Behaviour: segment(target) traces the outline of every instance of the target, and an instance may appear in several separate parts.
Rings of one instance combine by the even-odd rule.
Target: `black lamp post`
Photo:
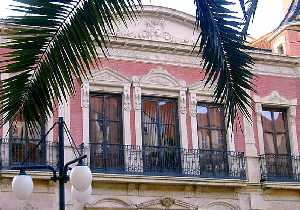
[[[91,184],[92,177],[90,169],[86,166],[82,166],[82,160],[88,157],[87,155],[83,155],[68,162],[64,165],[64,122],[63,117],[59,117],[58,127],[59,127],[58,157],[58,164],[56,170],[53,166],[47,165],[41,165],[23,166],[13,167],[10,169],[16,170],[20,170],[20,173],[14,179],[12,185],[13,190],[17,195],[19,192],[19,198],[23,199],[32,192],[33,185],[31,177],[26,174],[25,170],[50,170],[53,174],[50,180],[58,181],[59,185],[59,210],[65,210],[65,184],[69,181],[71,176],[71,183],[75,189],[82,192],[87,190]],[[72,171],[70,176],[66,173],[70,170],[69,166],[75,163],[78,163],[78,170]],[[30,189],[23,189],[27,187]],[[75,183],[80,182],[82,183]]]

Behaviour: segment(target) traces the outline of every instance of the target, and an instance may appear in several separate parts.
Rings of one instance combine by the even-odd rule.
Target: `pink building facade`
[[[57,111],[48,119],[44,129],[46,132],[57,121],[59,116],[63,116],[76,145],[84,145],[84,151],[88,156],[94,179],[92,196],[84,203],[79,203],[72,199],[68,188],[67,195],[68,209],[113,209],[117,210],[138,209],[188,209],[211,210],[275,210],[300,209],[300,161],[299,157],[300,145],[300,70],[300,33],[294,30],[299,26],[299,22],[284,21],[278,29],[251,44],[257,49],[250,52],[256,62],[253,70],[257,92],[253,94],[254,110],[249,110],[252,115],[252,123],[240,114],[234,126],[226,129],[224,125],[225,117],[222,112],[222,104],[213,104],[213,88],[204,87],[204,73],[200,66],[201,60],[191,50],[199,32],[194,31],[194,17],[178,11],[162,7],[146,6],[140,16],[138,22],[129,24],[128,28],[120,26],[108,49],[108,59],[101,57],[101,68],[92,70],[92,76],[81,85],[76,85],[76,94],[64,103],[57,105]],[[45,172],[33,172],[36,188],[31,200],[23,202],[14,202],[9,184],[15,172],[3,167],[1,174],[0,209],[57,209],[57,185],[47,180],[51,176]],[[25,150],[30,150],[30,146],[21,146],[20,141],[1,148],[2,161],[7,165],[20,161]],[[45,147],[33,150],[32,161],[54,162],[56,152],[47,145]],[[24,135],[21,130],[23,125],[19,122],[14,133],[8,132],[9,125],[4,125],[1,131],[4,139],[19,138]],[[46,137],[51,146],[58,138],[57,128]],[[70,143],[66,141],[66,161],[73,157]],[[45,154],[45,158],[39,159],[41,153]]]

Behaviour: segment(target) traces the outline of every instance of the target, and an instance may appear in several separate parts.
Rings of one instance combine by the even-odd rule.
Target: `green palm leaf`
[[[249,49],[246,45],[244,32],[241,29],[241,20],[236,17],[234,12],[227,7],[233,4],[230,0],[194,0],[197,10],[196,12],[197,26],[202,30],[197,43],[199,47],[199,54],[202,53],[202,57],[204,61],[203,65],[206,72],[206,85],[216,83],[216,87],[214,90],[215,103],[224,103],[225,112],[227,119],[227,125],[233,122],[237,114],[238,109],[243,114],[250,119],[250,114],[247,108],[252,107],[252,100],[248,91],[253,91],[253,85],[251,81],[253,76],[250,70],[254,63],[252,58],[245,51]]]
[[[21,12],[26,15],[8,17],[6,24],[13,26],[13,30],[9,33],[9,41],[0,47],[11,50],[7,53],[2,53],[1,56],[5,57],[5,64],[0,64],[0,70],[2,74],[10,74],[9,78],[2,81],[2,88],[0,91],[0,99],[2,103],[1,110],[4,123],[15,119],[18,114],[28,122],[29,127],[35,127],[36,123],[42,124],[49,114],[53,112],[54,101],[61,101],[69,95],[73,94],[75,90],[74,85],[74,80],[82,81],[88,76],[91,67],[97,67],[97,60],[98,58],[97,47],[100,47],[105,54],[106,42],[110,34],[114,33],[114,28],[120,22],[125,23],[125,20],[133,20],[134,16],[135,5],[140,5],[140,0],[13,0],[17,3],[12,9],[16,11]]]

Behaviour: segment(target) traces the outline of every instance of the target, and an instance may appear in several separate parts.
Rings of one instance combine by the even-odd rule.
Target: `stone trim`
[[[297,98],[289,100],[282,96],[276,91],[272,91],[269,96],[262,97],[255,95],[254,97],[257,119],[256,118],[257,123],[257,127],[259,146],[260,149],[259,154],[264,154],[264,142],[263,135],[262,118],[261,120],[262,114],[262,108],[264,105],[279,108],[287,108],[287,110],[288,132],[291,150],[291,154],[297,156],[299,155],[296,126],[296,114]]]

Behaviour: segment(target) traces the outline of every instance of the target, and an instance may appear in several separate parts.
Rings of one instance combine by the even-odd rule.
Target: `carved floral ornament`
[[[112,198],[105,198],[85,205],[85,209],[89,210],[104,209],[108,209],[131,210],[154,209],[160,210],[165,209],[165,210],[169,209],[194,210],[241,210],[237,205],[223,201],[216,201],[204,204],[199,206],[180,200],[173,198],[168,197],[164,197],[160,198],[146,201],[138,204],[134,204],[130,201]]]

